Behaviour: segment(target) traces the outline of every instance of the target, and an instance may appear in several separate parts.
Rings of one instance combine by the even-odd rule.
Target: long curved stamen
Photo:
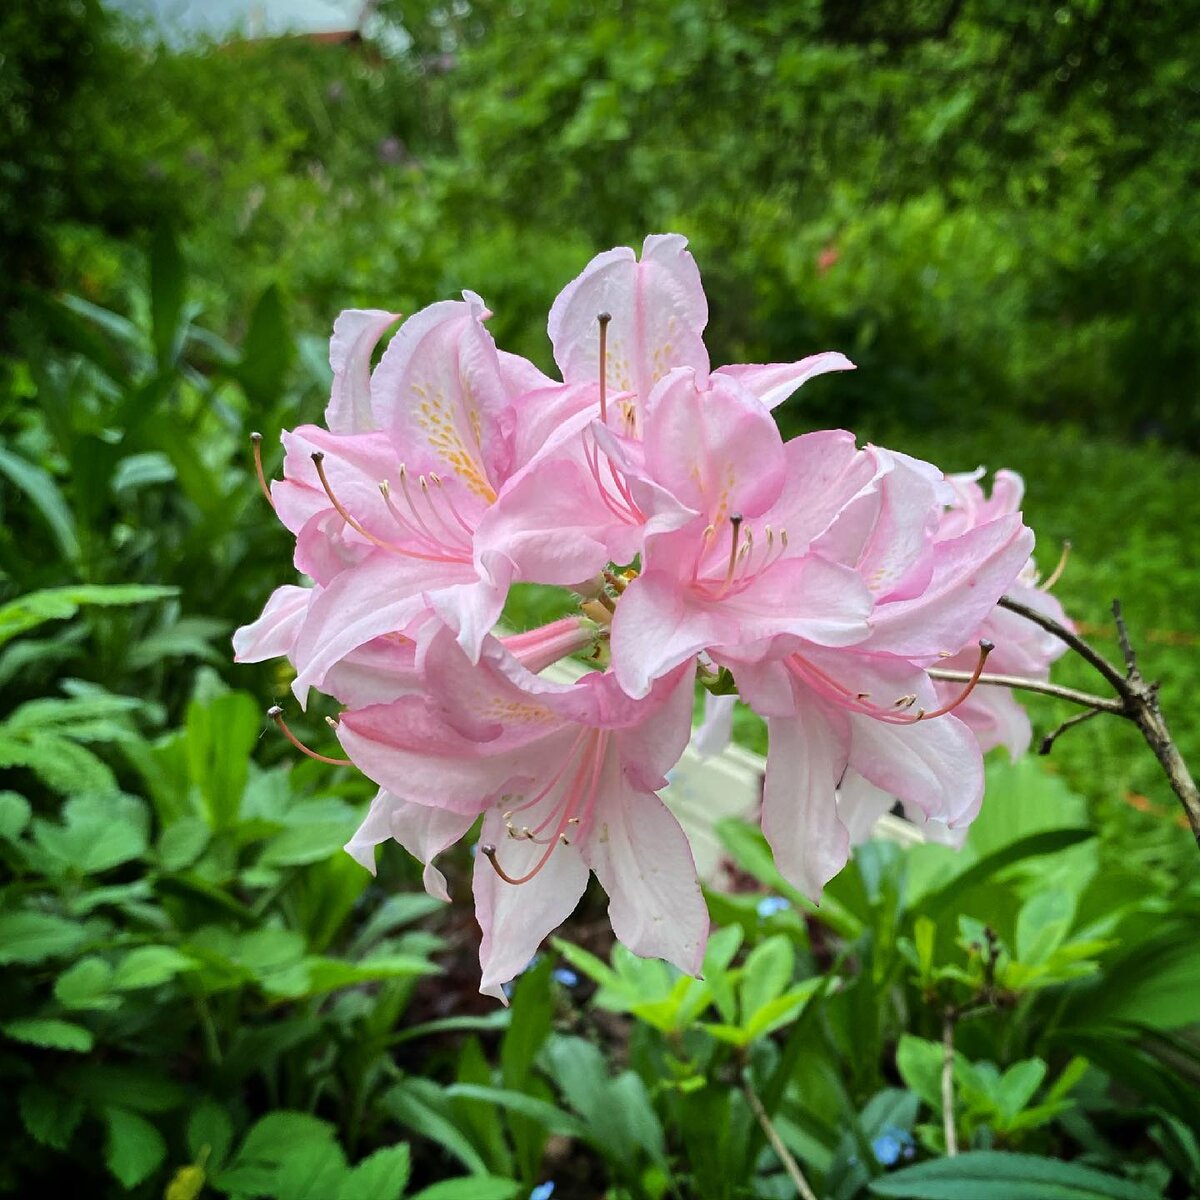
[[[1060,557],[1057,564],[1051,574],[1040,586],[1040,591],[1049,592],[1062,576],[1070,556],[1072,545],[1069,540],[1064,540]]]
[[[254,465],[258,483],[261,491],[270,507],[275,510],[274,502],[264,473],[261,450],[262,434],[258,432],[252,432],[250,436],[251,440]]]
[[[468,536],[474,537],[474,528],[463,518],[454,502],[451,493],[445,489],[443,481],[439,475],[431,472],[428,479],[439,489],[439,493],[444,500],[452,515]]]
[[[449,544],[462,545],[462,534],[451,525],[435,504],[431,492],[429,480],[425,475],[420,475],[419,482],[423,497],[431,514],[445,531],[447,536],[450,540]]]
[[[584,735],[597,734],[589,752],[583,756],[571,784],[551,811],[535,829],[524,828],[512,835],[521,840],[526,840],[547,847],[534,865],[524,875],[512,876],[499,864],[497,847],[492,844],[481,844],[478,849],[488,860],[499,877],[514,887],[529,882],[545,867],[558,844],[571,845],[566,833],[574,826],[581,835],[585,837],[597,793],[608,738],[603,732],[583,730]],[[557,818],[553,834],[545,838],[537,836]],[[579,786],[591,772],[583,791]],[[570,763],[575,748],[566,758]]]
[[[995,647],[993,642],[985,639],[979,641],[979,658],[971,677],[960,694],[950,702],[930,712],[922,712],[913,718],[913,722],[930,719],[948,714],[964,702],[970,695],[977,685],[982,674],[988,657]]]
[[[436,550],[443,549],[441,543],[435,542],[412,523],[397,506],[392,498],[390,485],[386,479],[379,483],[378,487],[390,514],[400,527],[417,540]]]
[[[310,455],[322,486],[331,504],[335,510],[349,526],[370,542],[382,548],[403,554],[407,552],[403,548],[379,538],[364,527],[344,506],[337,498],[330,484],[323,465],[324,453],[320,451],[315,451]]]
[[[607,366],[606,362],[607,350],[607,329],[612,318],[610,313],[602,312],[597,315],[599,327],[599,398],[600,418],[602,422],[607,423]]]
[[[944,715],[954,710],[968,698],[980,679],[987,659],[994,648],[992,641],[980,640],[980,655],[976,668],[960,694],[951,701],[935,710],[918,710],[913,716],[895,709],[907,710],[916,702],[916,696],[912,694],[900,697],[894,702],[891,711],[869,702],[870,693],[851,691],[811,662],[796,653],[789,657],[792,670],[811,685],[832,694],[831,698],[850,710],[889,724],[906,725]]]
[[[397,470],[406,503],[421,531],[432,542],[437,544],[440,540],[428,526],[417,509],[409,487],[406,465],[402,463]]]
[[[290,729],[283,718],[281,707],[276,705],[268,709],[267,716],[273,720],[286,739],[297,749],[308,757],[327,764],[337,766],[353,766],[352,760],[327,756],[312,750],[301,742]]]

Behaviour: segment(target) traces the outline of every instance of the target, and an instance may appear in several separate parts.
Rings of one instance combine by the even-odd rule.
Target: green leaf
[[[755,947],[746,958],[740,990],[742,1025],[748,1025],[756,1012],[782,994],[791,982],[794,968],[794,950],[790,939],[783,933],[768,938]]]
[[[234,369],[234,373],[255,409],[265,411],[273,407],[282,393],[286,375],[296,351],[280,292],[276,285],[271,285],[262,293],[251,315],[243,343],[241,360]]]
[[[180,342],[180,329],[185,293],[185,268],[178,244],[170,229],[163,225],[156,230],[150,249],[150,299],[153,339],[159,369],[164,370],[175,361]]]
[[[108,1133],[105,1151],[105,1161],[112,1173],[127,1190],[133,1188],[154,1173],[166,1158],[166,1144],[157,1129],[141,1116],[122,1108],[110,1107],[103,1111]]]
[[[514,1181],[491,1176],[480,1176],[443,1181],[426,1188],[412,1196],[409,1200],[513,1200],[521,1190],[522,1185]]]
[[[587,1140],[589,1133],[587,1126],[580,1120],[551,1102],[515,1090],[465,1083],[450,1085],[446,1092],[449,1096],[483,1101],[489,1104],[521,1115],[531,1120],[550,1133]]]
[[[187,1127],[187,1147],[194,1161],[199,1161],[203,1157],[211,1172],[217,1170],[223,1165],[229,1153],[233,1137],[233,1126],[226,1109],[214,1100],[206,1098],[199,1103],[189,1119]]]
[[[344,1154],[337,1142],[333,1140],[323,1141],[313,1140],[296,1144],[276,1166],[273,1193],[279,1200],[326,1200],[337,1195],[349,1176]]]
[[[925,1103],[936,1111],[940,1111],[941,1105],[940,1081],[943,1062],[943,1047],[937,1043],[905,1034],[898,1045],[896,1057],[897,1068],[905,1084]]]
[[[206,703],[196,701],[188,708],[186,744],[190,778],[199,786],[210,825],[219,832],[233,826],[239,813],[248,775],[248,763],[264,721],[260,706],[246,693],[233,692],[214,697]]]
[[[82,1026],[58,1019],[48,1018],[28,1018],[7,1022],[1,1027],[5,1035],[13,1040],[45,1048],[81,1053],[88,1053],[92,1048],[94,1039],[91,1031]]]
[[[54,995],[64,1007],[74,1009],[103,1009],[115,1007],[118,1002],[111,994],[112,984],[112,971],[107,962],[97,956],[90,956],[76,962],[55,981]]]
[[[196,961],[170,947],[159,945],[149,945],[135,948],[125,955],[117,965],[112,980],[113,987],[119,990],[132,990],[147,987],[161,986],[181,972],[196,969]]]
[[[0,838],[11,841],[16,841],[27,826],[31,815],[31,806],[23,796],[11,791],[0,792]]]
[[[0,914],[0,964],[15,963],[37,963],[51,957],[71,953],[84,940],[84,931],[79,925],[52,915],[27,911]]]
[[[83,1115],[84,1106],[79,1097],[68,1095],[39,1082],[30,1082],[22,1088],[19,1098],[19,1108],[23,1124],[31,1136],[40,1143],[58,1150],[66,1149]]]
[[[0,448],[0,473],[7,477],[12,484],[26,494],[52,533],[64,559],[75,560],[79,555],[79,544],[74,517],[57,484],[49,473],[13,452]],[[0,623],[3,623],[3,611],[0,609]]]
[[[360,814],[355,808],[337,799],[315,799],[293,805],[286,814],[287,828],[267,843],[259,860],[259,866],[274,867],[305,865],[323,861],[340,852],[360,822]]]
[[[44,590],[27,594],[0,606],[0,646],[14,637],[47,621],[70,619],[83,605],[122,606],[143,603],[176,595],[178,588],[150,585],[129,584],[125,585],[79,585]]]
[[[486,1176],[487,1166],[477,1150],[460,1130],[451,1115],[449,1101],[443,1089],[431,1081],[409,1077],[390,1089],[383,1097],[384,1108],[403,1126],[437,1143],[461,1162],[469,1171]]]
[[[1016,932],[1016,959],[1024,965],[1039,965],[1046,962],[1066,937],[1074,920],[1075,904],[1073,897],[1062,889],[1045,889],[1034,893],[1023,905],[1018,916]]]
[[[398,1145],[381,1149],[359,1163],[343,1182],[335,1200],[400,1200],[407,1185],[411,1168],[409,1147],[405,1144]]]
[[[157,850],[160,863],[165,871],[178,871],[190,866],[199,858],[211,840],[211,832],[206,822],[201,817],[184,817],[165,828],[159,839]]]
[[[1029,1155],[991,1151],[974,1151],[911,1166],[874,1181],[869,1189],[873,1195],[914,1200],[1158,1200],[1159,1193],[1155,1190],[1078,1165]]]
[[[115,793],[117,789],[115,778],[107,765],[92,752],[66,737],[57,734],[40,732],[11,736],[0,727],[0,767],[23,766],[35,772],[47,786],[63,794],[88,792],[103,794]]]
[[[935,918],[955,906],[961,897],[1002,870],[1024,860],[1052,854],[1095,837],[1095,831],[1087,828],[1063,828],[1038,832],[1008,844],[981,859],[941,888],[923,898],[916,909],[916,914]]]
[[[61,825],[40,821],[35,822],[34,838],[40,846],[71,869],[83,874],[97,874],[143,856],[147,849],[148,817],[143,803],[138,798],[115,795],[110,797],[81,796],[69,800],[63,808]]]

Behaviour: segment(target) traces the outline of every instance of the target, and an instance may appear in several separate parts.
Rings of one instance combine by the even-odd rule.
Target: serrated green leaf
[[[19,1107],[23,1124],[31,1136],[40,1143],[58,1150],[66,1149],[83,1115],[84,1107],[78,1097],[66,1094],[39,1082],[30,1082],[23,1087],[19,1096]]]
[[[318,799],[294,805],[287,811],[287,827],[265,845],[259,861],[259,866],[274,867],[306,865],[323,861],[339,853],[359,824],[360,815],[355,808],[336,799]]]
[[[411,1168],[409,1147],[404,1143],[377,1151],[356,1165],[341,1185],[336,1200],[400,1200],[407,1185]]]
[[[66,1008],[77,1009],[102,1009],[115,1007],[118,1002],[111,994],[112,984],[112,971],[107,962],[97,956],[90,956],[76,962],[56,980],[54,987],[55,998]]]
[[[140,857],[146,852],[148,819],[144,803],[135,797],[116,795],[105,798],[88,795],[72,798],[63,807],[61,825],[36,820],[34,827],[34,839],[46,851],[72,870],[84,874],[97,874]]]
[[[178,588],[156,585],[125,584],[121,585],[76,585],[44,590],[26,594],[0,606],[0,645],[47,621],[68,619],[76,615],[80,607],[85,605],[120,606],[139,604],[176,595]]]
[[[166,1159],[166,1144],[158,1130],[144,1118],[124,1108],[107,1107],[103,1114],[107,1129],[105,1160],[110,1171],[128,1191],[151,1176]]]
[[[133,990],[146,987],[161,986],[181,972],[196,969],[197,965],[195,961],[171,947],[159,945],[147,945],[130,950],[118,963],[112,977],[112,986],[118,990]]]
[[[49,787],[62,794],[85,793],[111,794],[117,791],[116,781],[109,767],[93,753],[67,737],[43,731],[29,732],[13,735],[0,727],[0,767],[22,766],[32,771]]]
[[[201,817],[183,817],[164,829],[158,841],[157,851],[161,866],[167,871],[178,871],[190,866],[199,858],[211,840],[211,832],[207,823]]]
[[[200,1102],[189,1118],[187,1129],[187,1144],[189,1152],[194,1160],[198,1161],[203,1157],[210,1171],[219,1170],[228,1157],[233,1137],[233,1126],[226,1109],[214,1100],[206,1098]]]
[[[326,1200],[337,1195],[349,1176],[344,1154],[338,1142],[330,1140],[301,1142],[293,1146],[285,1158],[277,1164],[273,1194],[280,1200]]]
[[[94,1041],[91,1031],[82,1026],[54,1018],[28,1018],[7,1022],[1,1027],[5,1035],[12,1040],[49,1049],[54,1049],[78,1053],[88,1053],[92,1048]]]
[[[897,1198],[901,1200],[1158,1200],[1159,1192],[1140,1184],[1107,1175],[1081,1165],[1028,1155],[993,1151],[973,1151],[908,1167],[872,1182],[869,1189],[872,1195]]]
[[[28,911],[20,911],[0,914],[0,964],[15,963],[37,963],[51,957],[70,953],[80,945],[85,936],[82,927],[75,923],[53,915]]]

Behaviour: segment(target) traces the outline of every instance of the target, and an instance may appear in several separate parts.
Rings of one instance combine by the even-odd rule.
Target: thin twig
[[[1124,619],[1120,599],[1113,599],[1111,609],[1117,630],[1119,644],[1123,655],[1127,670],[1127,678],[1132,678],[1138,670],[1136,655],[1132,646]]]
[[[943,1112],[943,1124],[947,1157],[955,1157],[958,1153],[958,1148],[954,1101],[953,1073],[955,1061],[954,1032],[956,1012],[952,1006],[947,1006],[943,1014],[943,1059],[941,1077],[941,1093]]]
[[[1043,756],[1049,754],[1057,738],[1071,728],[1085,722],[1099,713],[1107,710],[1094,707],[1069,717],[1052,731],[1043,737],[1038,748],[1038,754]]]
[[[1200,792],[1169,730],[1159,704],[1157,682],[1147,682],[1141,674],[1119,601],[1114,601],[1112,610],[1126,667],[1124,674],[1073,631],[1051,617],[1008,597],[1001,597],[999,605],[1024,617],[1056,636],[1088,662],[1112,685],[1118,696],[1117,701],[1087,702],[1088,707],[1117,713],[1135,724],[1159,761],[1172,788],[1184,809],[1194,838],[1200,846]],[[1050,693],[1061,695],[1065,689]]]
[[[1076,633],[1051,617],[1008,596],[1002,596],[997,605],[1022,616],[1058,637],[1085,659],[1119,691],[1126,680],[1119,670]]]
[[[743,1092],[768,1141],[803,1200],[817,1200],[816,1195],[804,1176],[798,1163],[784,1143],[746,1075],[743,1080]]]
[[[976,682],[980,685],[998,686],[1034,692],[1051,696],[1093,709],[1123,716],[1125,707],[1120,700],[1104,697],[1045,681],[1018,676],[990,674],[984,673],[979,676]],[[955,682],[969,682],[973,676],[971,672],[932,667],[927,672],[932,679]]]

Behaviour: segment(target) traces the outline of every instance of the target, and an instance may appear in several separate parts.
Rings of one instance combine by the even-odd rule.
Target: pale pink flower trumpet
[[[394,838],[424,862],[427,890],[448,900],[448,883],[433,859],[479,826],[474,878],[483,990],[496,995],[575,906],[593,873],[607,894],[614,934],[637,953],[663,956],[687,973],[699,970],[709,923],[686,834],[657,796],[689,740],[696,683],[731,677],[742,699],[768,720],[770,743],[762,822],[784,875],[814,898],[847,860],[851,838],[877,804],[897,798],[931,828],[962,828],[980,807],[983,748],[1002,742],[1015,750],[1028,735],[1006,703],[976,687],[989,653],[1013,669],[1044,673],[1054,651],[995,606],[1007,589],[1029,589],[1032,535],[1019,518],[1016,478],[1002,473],[989,501],[973,481],[830,430],[783,440],[770,412],[810,378],[853,366],[837,352],[786,363],[711,367],[703,338],[709,307],[685,238],[664,234],[597,256],[553,303],[548,329],[561,383],[493,345],[478,296],[432,305],[402,324],[372,372],[372,351],[397,318],[379,310],[342,313],[330,347],[334,381],[325,429],[307,425],[285,435],[284,480],[261,486],[297,542],[296,565],[311,586],[283,585],[234,640],[239,661],[288,657],[301,703],[317,687],[345,706],[333,723],[346,760],[381,788],[348,851],[372,869],[376,844]],[[515,582],[558,585],[573,593],[582,615],[514,635],[500,621]],[[586,653],[591,667],[573,681],[544,674],[559,658]],[[732,699],[719,699],[703,738],[709,750],[728,727]],[[938,668],[965,672],[956,684],[930,676]]]

